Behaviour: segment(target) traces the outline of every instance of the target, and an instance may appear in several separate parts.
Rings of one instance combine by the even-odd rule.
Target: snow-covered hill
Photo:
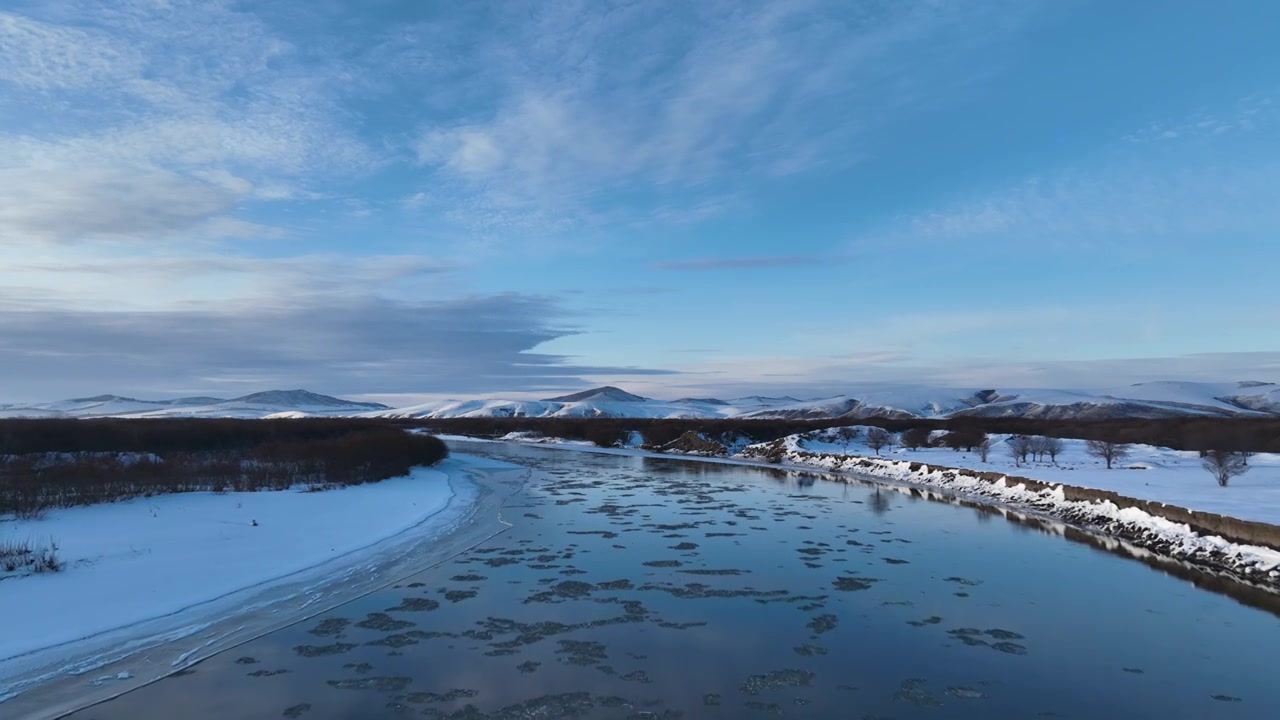
[[[275,416],[303,416],[320,415],[345,416],[390,409],[384,404],[351,401],[301,390],[277,390],[257,393],[231,399],[208,397],[191,397],[168,400],[143,400],[113,395],[104,395],[31,405],[0,405],[0,417],[59,418],[122,417],[145,418],[182,417],[229,417],[254,419]]]
[[[1089,391],[1039,389],[945,388],[911,385],[877,385],[834,397],[805,400],[788,397],[751,396],[729,400],[713,398],[685,398],[669,401],[644,398],[613,387],[604,387],[544,400],[447,400],[367,414],[371,416],[414,418],[491,417],[740,418],[799,419],[887,417],[900,418],[942,418],[955,416],[1101,419],[1122,417],[1153,418],[1189,416],[1249,416],[1280,415],[1280,385],[1258,383],[1216,383],[1154,382],[1124,388]]]
[[[914,385],[873,385],[832,397],[804,400],[788,397],[751,396],[726,400],[707,397],[663,400],[641,397],[611,385],[541,400],[506,399],[444,400],[397,408],[374,403],[356,402],[299,390],[261,392],[229,400],[207,397],[193,397],[156,401],[108,395],[29,405],[0,405],[0,417],[303,417],[316,415],[438,419],[459,417],[674,418],[802,419],[887,417],[894,418],[941,418],[961,416],[1055,419],[1160,418],[1190,416],[1223,417],[1280,415],[1280,385],[1254,382],[1227,383],[1151,382],[1120,388],[1107,388],[1094,391],[1041,389],[949,388]]]

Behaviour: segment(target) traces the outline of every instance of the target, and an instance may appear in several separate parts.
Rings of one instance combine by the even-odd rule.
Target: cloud
[[[676,374],[656,378],[601,375],[589,377],[590,384],[616,383],[631,391],[653,397],[710,396],[728,398],[757,394],[817,398],[867,391],[886,385],[919,385],[943,387],[1010,390],[1028,388],[1078,389],[1088,391],[1113,391],[1136,383],[1163,380],[1217,382],[1280,381],[1280,352],[1201,353],[1161,357],[1141,357],[1035,362],[957,357],[945,363],[925,363],[890,350],[862,357],[831,359],[785,356],[726,359],[681,369]]]
[[[711,257],[654,263],[647,266],[650,270],[670,270],[703,271],[813,266],[838,262],[842,259],[812,255],[773,255],[771,256],[724,257]]]
[[[457,198],[474,226],[538,226],[568,218],[572,224],[588,225],[602,217],[635,221],[609,200],[613,195],[641,193],[670,215],[696,217],[715,207],[707,197],[732,197],[782,176],[858,161],[867,149],[857,146],[861,135],[899,113],[931,105],[972,80],[958,59],[980,60],[980,48],[1011,31],[1040,4],[996,2],[961,7],[929,2],[887,3],[852,9],[846,3],[790,0],[766,4],[733,2],[601,4],[543,4],[500,12],[488,21],[500,29],[492,43],[459,49],[468,65],[485,68],[486,80],[473,79],[464,111],[440,116],[422,127],[415,149],[419,162],[433,170],[432,182]]]
[[[582,366],[567,357],[535,351],[540,344],[578,332],[556,299],[512,293],[429,302],[399,302],[370,297],[314,299],[263,307],[135,312],[103,312],[80,310],[13,311],[0,302],[0,334],[7,339],[0,349],[0,376],[23,378],[20,401],[96,392],[236,392],[240,389],[306,386],[339,393],[420,392],[459,392],[525,389],[572,382],[589,373],[634,376],[663,373],[656,369]]]
[[[118,310],[161,311],[175,308],[242,307],[271,307],[304,299],[325,298],[328,303],[340,298],[376,297],[392,299],[417,299],[437,297],[453,289],[451,275],[458,266],[435,257],[409,255],[385,256],[304,255],[275,258],[263,258],[210,254],[175,257],[162,253],[150,256],[91,255],[68,250],[36,254],[0,251],[0,286],[12,290],[25,287],[30,308],[69,310],[98,309],[105,303]]]
[[[92,239],[165,238],[184,232],[201,237],[246,236],[274,237],[278,231],[232,220],[230,211],[249,193],[249,185],[233,177],[197,179],[154,167],[138,170],[104,167],[28,167],[17,169],[0,169],[0,236],[13,241],[26,240],[64,242]]]
[[[0,236],[8,242],[62,242],[129,239],[139,242],[235,237],[270,238],[281,233],[246,220],[241,213],[248,203],[316,199],[320,195],[299,186],[337,174],[356,174],[379,163],[375,153],[343,124],[341,68],[318,61],[284,39],[261,18],[227,2],[69,2],[52,5],[31,5],[0,13],[0,101],[12,109],[0,123]]]
[[[1164,169],[1120,162],[1097,168],[1064,171],[1043,179],[1035,177],[984,197],[921,213],[909,219],[902,233],[907,239],[941,242],[987,237],[1043,241],[1070,240],[1076,247],[1113,246],[1131,239],[1228,237],[1280,231],[1280,205],[1275,204],[1272,190],[1280,181],[1280,166],[1263,161],[1257,164],[1193,165]]]
[[[1254,94],[1242,98],[1224,111],[1215,112],[1201,111],[1190,116],[1153,124],[1127,136],[1126,140],[1135,143],[1162,143],[1176,140],[1209,139],[1236,133],[1246,133],[1271,127],[1275,122],[1280,109],[1267,94]]]
[[[1280,232],[1280,203],[1274,202],[1274,188],[1280,184],[1280,163],[1272,149],[1278,137],[1274,110],[1269,99],[1250,96],[1233,111],[1219,116],[1200,114],[1160,124],[1127,137],[1128,143],[1113,143],[1071,165],[1055,171],[1014,179],[1006,184],[924,210],[856,239],[854,247],[923,243],[948,244],[977,239],[1003,243],[1048,243],[1072,250],[1122,247],[1127,244],[1159,243],[1168,248],[1181,241],[1246,242]]]

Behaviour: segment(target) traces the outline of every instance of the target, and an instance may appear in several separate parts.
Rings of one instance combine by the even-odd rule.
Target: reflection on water
[[[1280,685],[1270,681],[1280,650],[1280,622],[1269,613],[1202,590],[1175,576],[1187,568],[1161,566],[1163,573],[1117,556],[1100,540],[1060,525],[1003,513],[1011,522],[990,522],[997,514],[929,501],[929,493],[815,481],[814,474],[666,459],[584,454],[550,449],[475,444],[454,448],[533,466],[541,471],[503,513],[516,526],[477,549],[391,588],[213,658],[184,673],[76,715],[81,718],[631,718],[1271,718],[1280,703]]]

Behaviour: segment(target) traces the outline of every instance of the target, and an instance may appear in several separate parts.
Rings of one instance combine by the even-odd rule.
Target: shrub
[[[130,451],[48,451],[0,457],[0,514],[13,514],[21,518],[35,517],[46,510],[176,492],[281,490],[298,484],[331,487],[361,484],[406,474],[415,466],[432,465],[448,456],[447,446],[435,436],[408,433],[389,424],[319,422],[314,432],[307,427],[311,420],[292,420],[296,427],[286,432],[247,430],[240,434],[235,425],[252,425],[263,421],[245,420],[209,426],[200,421],[191,427],[215,427],[205,447],[199,447],[184,431],[174,434],[158,425],[164,432],[149,436],[145,430],[135,437],[125,438],[112,426],[89,426],[89,434],[77,438],[81,446],[103,447],[91,432],[96,427],[109,427],[108,438],[121,441]],[[140,438],[155,440],[157,448],[139,447]],[[182,450],[168,450],[176,436],[182,437]],[[242,445],[243,438],[257,438],[258,444]],[[236,443],[227,443],[227,437],[239,438]]]
[[[51,537],[40,544],[30,540],[21,541],[12,538],[0,542],[0,571],[11,573],[25,571],[38,573],[57,572],[63,568],[63,564],[58,554],[59,547],[56,541]]]

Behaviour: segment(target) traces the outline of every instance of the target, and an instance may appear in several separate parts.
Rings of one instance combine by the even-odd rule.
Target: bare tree
[[[1028,450],[1030,454],[1036,462],[1041,461],[1045,453],[1045,444],[1046,438],[1041,436],[1033,436],[1028,439]]]
[[[980,443],[978,443],[975,447],[982,462],[987,462],[992,445],[990,438],[984,436]]]
[[[1008,439],[1009,452],[1015,461],[1015,465],[1019,467],[1026,462],[1032,446],[1032,439],[1024,435],[1015,435]]]
[[[1130,447],[1126,444],[1103,440],[1087,440],[1086,449],[1089,455],[1104,460],[1108,469],[1112,468],[1114,462],[1123,462],[1128,456]]]
[[[930,440],[930,431],[926,428],[911,428],[901,433],[900,438],[900,443],[903,448],[914,450],[923,447],[928,447]]]
[[[1049,456],[1052,463],[1056,466],[1056,458],[1062,451],[1064,446],[1061,439],[1052,437],[1044,437],[1042,446],[1043,452]]]
[[[851,442],[859,435],[859,430],[855,427],[841,427],[836,430],[835,435],[836,440],[841,443],[845,454],[848,454],[848,450]]]
[[[878,456],[881,450],[892,442],[892,435],[882,428],[872,428],[867,432],[865,441],[866,445],[875,452]]]
[[[1250,469],[1247,463],[1246,453],[1220,450],[1211,450],[1206,453],[1202,461],[1203,467],[1214,476],[1219,486],[1226,487],[1232,477],[1243,475]]]

